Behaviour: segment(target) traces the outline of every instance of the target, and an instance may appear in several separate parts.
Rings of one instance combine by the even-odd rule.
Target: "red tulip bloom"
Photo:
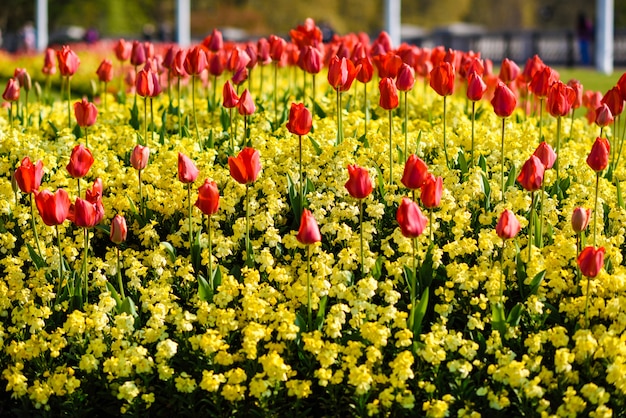
[[[609,107],[606,103],[602,103],[594,112],[595,120],[596,125],[603,127],[609,126],[614,120],[613,115]]]
[[[623,110],[624,105],[623,104],[623,99],[618,86],[615,86],[606,92],[601,101],[603,103],[607,105],[611,111],[613,118],[621,114]]]
[[[579,108],[582,105],[583,101],[583,94],[584,90],[581,82],[575,79],[572,79],[568,81],[567,85],[573,89],[576,95],[573,103],[572,104],[572,108],[575,109]]]
[[[323,59],[321,51],[319,49],[309,45],[304,48],[299,57],[299,66],[305,71],[310,74],[316,74],[320,72],[323,65]]]
[[[27,92],[29,92],[32,86],[32,81],[30,76],[27,70],[23,68],[16,68],[14,71],[14,77],[18,80],[20,87],[25,89],[24,90]]]
[[[270,35],[268,40],[269,44],[269,54],[273,62],[280,62],[282,59],[285,52],[287,43],[283,38],[277,36],[272,34]]]
[[[18,81],[14,78],[10,78],[8,81],[2,96],[4,100],[11,102],[19,100],[20,90],[20,86]]]
[[[420,198],[425,208],[433,208],[439,206],[442,194],[443,182],[442,177],[436,177],[432,174],[428,174],[425,179],[421,187],[421,191]]]
[[[418,189],[421,187],[429,173],[426,163],[414,154],[411,154],[405,164],[403,175],[401,181],[403,185],[409,189],[414,190]]]
[[[430,86],[441,96],[447,96],[453,94],[454,90],[454,77],[455,77],[453,64],[443,61],[430,72]]]
[[[221,75],[224,71],[226,67],[226,60],[225,51],[221,50],[210,54],[208,58],[208,70],[210,75],[217,77]]]
[[[271,63],[272,59],[270,55],[270,46],[269,41],[265,38],[260,38],[257,42],[257,50],[259,63],[262,65],[266,65]]]
[[[124,62],[130,58],[133,46],[131,42],[126,41],[123,39],[119,39],[116,43],[114,47],[114,52],[116,57],[119,61]]]
[[[396,78],[401,67],[403,63],[401,57],[397,55],[392,51],[388,51],[387,53],[381,54],[373,57],[373,62],[377,68],[379,77],[382,78],[390,77],[391,78]]]
[[[521,226],[517,218],[513,212],[506,208],[502,213],[497,223],[496,228],[496,232],[499,237],[504,240],[514,238],[518,234],[521,229]]]
[[[138,72],[136,77],[135,84],[137,94],[144,98],[151,97],[154,93],[155,89],[154,82],[154,78],[151,71],[145,68]]]
[[[87,127],[91,126],[95,124],[98,112],[96,107],[93,103],[89,102],[84,97],[81,101],[74,103],[74,110],[75,116],[77,123],[80,127]]]
[[[186,58],[186,49],[179,49],[176,53],[170,69],[172,76],[178,78],[185,77],[188,75],[184,67],[184,63]]]
[[[542,184],[545,170],[544,166],[540,159],[533,154],[523,165],[520,173],[517,178],[517,180],[526,191],[534,191],[540,189]]]
[[[347,167],[349,175],[349,178],[345,185],[346,189],[352,197],[359,199],[364,199],[372,192],[373,186],[368,171],[364,168],[354,165],[348,165]]]
[[[137,170],[143,170],[147,165],[149,159],[150,151],[148,147],[140,145],[136,145],[133,150],[130,157],[130,162],[133,168]]]
[[[521,75],[522,78],[526,83],[530,83],[536,73],[542,69],[546,66],[543,62],[536,53],[533,57],[527,59],[525,66]]]
[[[251,59],[247,53],[242,48],[236,47],[231,50],[229,59],[228,59],[226,64],[227,68],[230,72],[235,72],[239,70],[247,67],[247,65]]]
[[[597,137],[587,158],[586,161],[590,168],[597,172],[603,171],[607,167],[609,162],[610,146],[609,141],[605,138]]]
[[[577,263],[580,269],[582,274],[590,278],[595,278],[603,267],[605,251],[604,247],[596,248],[589,246],[582,250],[577,259]]]
[[[308,209],[304,209],[301,216],[300,227],[298,233],[296,237],[299,242],[305,245],[313,244],[321,241],[321,236],[318,225],[315,219],[311,213]]]
[[[107,59],[103,59],[96,71],[96,73],[100,81],[106,83],[110,82],[113,78],[113,69],[112,62]]]
[[[239,101],[239,97],[237,95],[235,90],[229,80],[227,80],[223,88],[223,106],[226,108],[232,108],[236,107]]]
[[[289,131],[290,132],[295,135],[305,135],[309,133],[312,127],[312,116],[310,112],[303,103],[292,103],[290,109],[288,122],[287,122],[286,126]]]
[[[236,70],[231,79],[235,85],[240,85],[245,81],[248,79],[249,72],[247,67],[241,67],[240,69]]]
[[[214,52],[223,49],[224,45],[222,32],[217,29],[213,28],[212,33],[205,38],[202,43],[205,47]]]
[[[116,214],[113,219],[111,223],[110,232],[110,241],[118,245],[127,240],[127,226],[126,221],[124,217],[118,214]]]
[[[531,80],[529,84],[529,90],[539,98],[545,98],[548,94],[550,87],[558,78],[558,74],[548,66],[544,66],[535,73]]]
[[[255,68],[258,62],[258,56],[257,47],[255,43],[249,42],[246,45],[245,51],[248,55],[250,58],[250,60],[246,66],[249,69]]]
[[[43,175],[43,163],[40,159],[36,164],[33,164],[28,156],[23,158],[19,167],[15,170],[14,177],[20,190],[24,193],[28,194],[39,189]]]
[[[67,192],[63,189],[59,189],[54,193],[52,193],[47,189],[40,192],[38,191],[34,191],[35,202],[38,210],[43,221],[47,226],[53,226],[62,224],[67,218],[70,207],[70,201]]]
[[[507,58],[504,58],[501,65],[499,76],[500,80],[502,80],[507,85],[512,82],[515,81],[520,74],[520,69],[518,65],[513,61]]]
[[[66,168],[72,178],[81,178],[85,176],[88,172],[92,165],[94,161],[93,155],[90,150],[85,148],[81,143],[73,148],[70,158],[70,160]]]
[[[98,224],[101,219],[97,209],[96,204],[90,202],[86,200],[77,197],[72,211],[70,211],[69,217],[75,225],[85,228],[90,228]]]
[[[64,45],[61,50],[56,51],[59,70],[62,76],[70,77],[75,73],[78,68],[80,64],[80,60],[74,51],[68,46]]]
[[[247,147],[240,151],[237,157],[229,157],[228,161],[231,177],[241,184],[249,184],[254,182],[258,178],[261,168],[259,151],[249,147]]]
[[[481,100],[483,96],[487,89],[487,86],[481,75],[474,71],[468,74],[468,85],[466,94],[468,99],[472,101],[477,101]]]
[[[501,80],[496,87],[493,98],[491,103],[497,116],[504,118],[510,116],[513,112],[517,104],[517,100],[515,95],[510,88],[505,85]]]
[[[392,78],[387,77],[382,79],[379,83],[379,89],[380,93],[379,104],[383,109],[387,110],[391,110],[397,108],[399,103],[398,93],[395,82]]]
[[[348,91],[360,68],[359,66],[355,67],[351,60],[344,58],[339,58],[338,56],[334,56],[329,63],[328,78],[328,82],[335,90],[342,91]]]
[[[373,76],[373,66],[370,58],[366,56],[366,57],[359,59],[356,64],[358,68],[360,65],[360,69],[357,73],[356,78],[359,82],[364,83],[369,83]]]
[[[574,209],[572,214],[571,221],[572,228],[577,234],[583,231],[588,227],[591,217],[591,213],[592,213],[591,209],[587,209],[580,207]]]
[[[245,89],[240,98],[237,104],[238,111],[240,115],[248,116],[254,114],[256,107],[251,95],[247,89]]]
[[[178,155],[178,176],[179,180],[183,183],[193,183],[196,179],[199,173],[199,171],[194,163],[190,158],[183,154],[179,152]]]
[[[556,81],[549,88],[547,99],[547,109],[550,114],[555,117],[560,117],[565,116],[569,113],[576,98],[576,93],[572,88],[560,81]]]
[[[47,48],[44,55],[44,64],[42,69],[42,73],[48,75],[52,75],[56,74],[56,70],[55,55],[56,55],[55,50],[51,48]]]
[[[219,201],[220,197],[218,188],[216,182],[206,179],[202,186],[198,190],[198,197],[194,205],[201,210],[204,214],[209,216],[214,214],[218,212],[219,206]]]
[[[145,64],[147,58],[145,49],[144,44],[136,40],[132,42],[132,47],[130,57],[130,62],[133,66],[137,67],[137,66]]]
[[[543,164],[546,170],[552,168],[556,160],[557,156],[551,146],[544,141],[539,144],[534,153],[535,156],[538,157]]]
[[[413,68],[407,64],[403,63],[398,72],[396,83],[397,89],[400,91],[408,91],[412,89],[415,83],[415,72]]]
[[[396,214],[396,219],[401,229],[401,233],[408,238],[417,238],[423,233],[428,223],[428,219],[423,214],[417,204],[411,200],[405,197],[403,197]]]

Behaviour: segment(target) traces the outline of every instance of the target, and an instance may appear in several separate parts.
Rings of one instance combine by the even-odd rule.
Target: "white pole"
[[[596,31],[596,50],[595,54],[596,60],[596,68],[598,71],[608,75],[613,72],[613,53],[614,43],[613,39],[614,25],[614,4],[613,0],[598,0],[596,14],[597,14]]]
[[[181,47],[187,47],[191,44],[190,37],[190,0],[177,0],[176,4],[177,6],[177,19],[176,23],[177,39],[178,45]]]
[[[397,48],[401,42],[401,0],[385,0],[385,29],[389,35],[391,39],[393,48]]]
[[[48,44],[48,7],[47,0],[36,0],[36,47],[39,52],[41,52],[45,50]]]

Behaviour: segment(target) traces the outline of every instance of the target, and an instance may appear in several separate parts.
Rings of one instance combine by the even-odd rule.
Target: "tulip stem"
[[[8,111],[9,115],[10,127],[13,128],[13,124],[14,102],[12,101],[11,100],[9,109]]]
[[[68,97],[67,95],[68,100],[67,101],[68,121],[68,127],[71,131],[71,103],[70,105],[71,99],[71,89],[70,82],[71,78],[69,75],[67,78],[67,89]]]
[[[393,159],[392,138],[392,112],[391,108],[388,112],[389,116],[389,185],[393,185]]]
[[[84,127],[85,139],[85,147],[88,148],[88,127],[86,126]]]
[[[576,248],[577,252],[576,255],[576,260],[577,260],[581,250],[581,232],[577,232],[576,235]],[[576,287],[580,281],[581,277],[581,273],[580,266],[576,262],[576,267],[577,273],[576,277],[577,281],[576,282]]]
[[[417,288],[416,290],[418,270],[417,263],[417,257],[416,253],[418,244],[417,237],[412,239],[413,273],[414,273],[409,284],[410,288],[410,294],[411,308],[409,314],[408,324],[408,328],[413,331],[415,311]]]
[[[212,234],[211,217],[207,215],[208,244],[209,255],[208,266],[208,281],[210,285],[212,292],[214,292],[213,273],[212,262]]]
[[[302,137],[303,136],[299,135],[299,171],[300,193],[300,211],[302,211],[304,204],[304,195],[305,187],[303,170],[302,157]]]
[[[312,108],[315,113],[315,106],[316,88],[316,75],[314,74],[312,74],[312,98],[311,96]]]
[[[212,106],[212,111],[214,111],[216,107],[216,100],[217,82],[217,75],[214,75],[213,89]]]
[[[246,248],[247,258],[249,261],[252,257],[252,255],[250,249],[249,225],[249,203],[250,199],[249,194],[249,185],[250,184],[246,183],[246,231],[245,242]]]
[[[273,128],[276,129],[278,124],[278,111],[277,92],[277,88],[278,62],[276,61],[273,62],[274,66],[274,87],[273,91],[274,111],[274,124]]]
[[[143,170],[138,170],[138,180],[139,190],[140,210],[140,214],[142,218],[144,215],[144,204],[142,192],[142,188],[141,171]]]
[[[183,138],[182,137],[182,126],[181,105],[181,77],[178,77],[177,83],[178,97],[177,113],[178,119],[179,135],[179,139]]]
[[[308,331],[312,331],[313,326],[312,319],[312,307],[311,296],[310,273],[310,245],[307,245],[307,309]]]
[[[500,264],[501,272],[500,281],[499,298],[501,306],[504,306],[503,294],[504,288],[504,277],[505,279],[504,273],[503,256],[505,248],[506,242],[503,238],[502,243],[502,248],[500,254]]]
[[[367,96],[367,83],[363,83],[364,87],[364,103],[363,103],[365,119],[364,133],[364,137],[367,139],[368,130],[369,114],[369,110]]]
[[[408,144],[408,90],[404,92],[404,140],[405,138],[404,145],[404,158],[405,162],[407,160]]]
[[[530,263],[532,254],[533,226],[534,228],[533,221],[535,210],[535,192],[531,190],[531,203],[529,220],[528,227],[528,263]]]
[[[88,282],[87,278],[88,274],[87,262],[89,243],[89,232],[87,228],[84,228],[84,247],[83,268],[84,294],[83,302],[86,303],[88,302]]]
[[[244,115],[244,136],[242,148],[244,148],[249,140],[249,138],[247,124],[248,115]]]
[[[78,195],[76,196],[80,197],[81,195],[81,185],[80,178],[75,179],[77,180],[77,187]]]
[[[104,105],[104,109],[106,113],[107,109],[107,82],[104,82],[104,87],[102,95],[103,97]]]
[[[562,117],[558,115],[557,119],[557,123],[556,142],[556,159],[554,164],[556,175],[556,180],[557,190],[561,189],[560,188],[559,177],[559,165],[560,157],[559,159],[560,151],[560,143],[561,131]]]
[[[193,74],[192,79],[192,102],[193,116],[196,134],[197,141],[200,142],[200,138],[199,133],[197,119],[196,114],[195,97],[195,93],[196,89],[195,84],[197,76]]]
[[[153,103],[153,99],[154,98],[150,97],[150,110],[151,134],[151,142],[154,138],[154,131],[155,127],[154,120]]]
[[[589,328],[588,311],[589,295],[590,289],[590,285],[591,277],[587,276],[587,280],[585,298],[585,307],[584,314],[585,324],[585,328]]]
[[[234,153],[234,147],[235,135],[236,133],[234,129],[233,116],[233,107],[229,108],[229,117],[230,137],[230,147],[232,152]]]
[[[191,183],[187,183],[188,204],[189,220],[189,248],[191,253],[193,240],[192,221],[192,213],[191,192]]]
[[[337,95],[336,103],[337,111],[337,139],[336,141],[337,145],[341,144],[343,140],[342,114],[341,109],[341,93],[339,89],[339,88],[336,89]]]
[[[472,100],[472,104],[471,125],[471,141],[470,166],[474,166],[474,150],[475,128],[475,106],[476,102]]]
[[[597,243],[596,239],[597,231],[597,218],[598,198],[598,194],[599,184],[600,172],[596,172],[596,176],[595,199],[593,215],[594,219],[593,243],[593,246],[596,247]]]
[[[29,196],[30,204],[31,224],[36,243],[37,249],[39,255],[42,259],[43,261],[43,256],[41,250],[41,248],[37,231],[36,226],[36,224],[34,214],[34,210],[33,193],[30,193]]]
[[[542,134],[543,118],[542,120],[543,112],[543,97],[540,97],[539,103],[540,101],[539,118],[539,142],[542,142]]]
[[[116,253],[117,257],[117,273],[118,285],[119,287],[122,300],[125,299],[124,287],[123,286],[121,271],[120,254],[120,249],[118,244]]]
[[[61,292],[61,288],[63,280],[63,259],[62,252],[60,235],[59,228],[58,224],[55,226],[57,239],[57,243],[59,254],[58,278],[59,282],[58,283],[58,287],[57,296],[59,296]]]
[[[540,208],[540,215],[538,220],[539,222],[539,237],[538,235],[539,240],[539,244],[540,248],[543,248],[543,231],[544,215],[544,211],[545,189],[545,182],[542,181],[541,189],[541,193],[539,202]]]
[[[147,100],[147,96],[145,96],[144,99],[144,130],[143,143],[147,145],[147,124],[148,126],[147,111],[148,105]]]
[[[443,96],[443,138],[444,152],[446,160],[446,165],[449,169],[450,167],[449,160],[447,151],[446,132],[446,121],[447,99],[446,101],[447,96]]]
[[[433,226],[433,214],[434,208],[430,208],[432,209],[429,212],[429,225],[430,241],[432,242],[434,241]]]
[[[359,207],[360,237],[360,243],[361,273],[361,277],[363,278],[365,274],[364,261],[364,251],[363,228],[363,210],[364,208],[363,199],[359,199],[359,203],[360,209]]]
[[[505,127],[505,118],[502,118],[501,137],[501,199],[502,203],[504,200],[505,191],[504,170],[504,149]]]

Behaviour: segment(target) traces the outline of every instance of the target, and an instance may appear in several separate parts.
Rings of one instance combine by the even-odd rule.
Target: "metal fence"
[[[574,66],[581,62],[578,42],[575,32],[571,30],[558,30],[508,31],[460,34],[443,30],[421,36],[404,39],[403,41],[422,47],[432,48],[439,45],[458,50],[480,52],[482,57],[490,59],[497,64],[505,57],[513,60],[520,65],[535,54],[539,55],[546,64],[558,66]],[[614,34],[614,66],[626,66],[626,29],[617,29]],[[594,55],[592,42],[591,51],[592,60]]]

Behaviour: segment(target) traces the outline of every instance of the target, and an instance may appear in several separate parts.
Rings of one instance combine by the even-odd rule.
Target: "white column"
[[[187,47],[191,44],[190,37],[190,0],[176,0],[176,24],[177,40],[178,44],[182,47]]]
[[[385,29],[390,36],[392,43],[393,48],[397,48],[401,42],[401,0],[385,0],[384,14],[385,18]]]
[[[47,0],[36,0],[36,47],[39,52],[43,51],[46,49],[48,42],[48,4]]]
[[[596,12],[597,17],[596,22],[596,40],[595,47],[596,69],[605,74],[611,74],[613,71],[613,56],[614,42],[613,38],[614,32],[614,0],[598,0]]]

